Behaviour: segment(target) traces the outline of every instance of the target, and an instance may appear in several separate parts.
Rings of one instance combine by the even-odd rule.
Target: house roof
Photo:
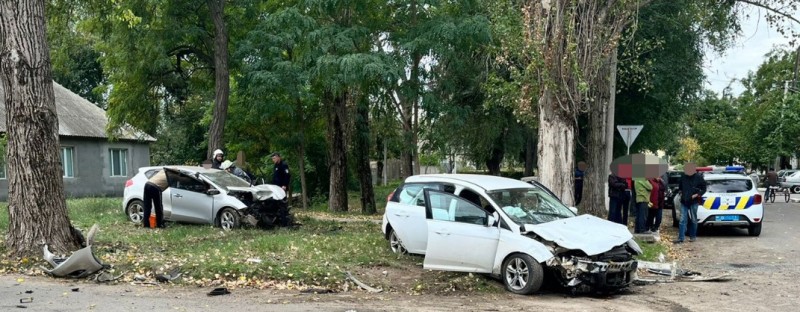
[[[60,136],[92,138],[108,138],[106,131],[108,121],[105,110],[67,89],[54,81],[53,82],[53,88],[54,92],[59,124],[59,128],[58,132]],[[126,140],[155,141],[155,138],[130,126],[125,125],[121,128],[116,136],[117,139]],[[0,105],[0,132],[7,132],[5,105]],[[4,92],[2,85],[0,85],[0,99],[5,99]]]

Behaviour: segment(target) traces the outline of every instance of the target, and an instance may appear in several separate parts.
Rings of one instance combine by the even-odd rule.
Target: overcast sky
[[[761,63],[766,59],[765,55],[777,45],[787,49],[789,40],[768,25],[759,9],[752,9],[750,19],[742,21],[742,31],[735,45],[729,49],[721,56],[709,50],[706,51],[706,58],[704,69],[706,76],[706,87],[720,94],[725,87],[729,84],[731,80],[744,78],[749,71],[756,71]],[[731,85],[734,96],[740,94],[743,90],[742,84],[735,82]],[[794,29],[799,29],[796,24]]]

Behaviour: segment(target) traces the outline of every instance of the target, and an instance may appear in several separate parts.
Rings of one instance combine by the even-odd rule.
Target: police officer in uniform
[[[288,188],[290,181],[290,177],[289,168],[287,164],[282,160],[280,153],[276,152],[271,154],[271,158],[274,164],[274,170],[272,184],[280,186],[283,190],[288,192]]]

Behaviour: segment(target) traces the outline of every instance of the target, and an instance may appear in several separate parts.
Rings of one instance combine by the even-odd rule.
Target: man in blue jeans
[[[679,230],[678,239],[672,242],[678,244],[683,243],[685,238],[685,234],[687,230],[687,222],[691,222],[689,225],[689,242],[695,242],[697,234],[697,214],[698,204],[706,190],[706,183],[702,175],[696,173],[696,165],[693,163],[687,163],[684,167],[684,174],[680,177],[679,186],[681,210],[681,219],[679,225]]]

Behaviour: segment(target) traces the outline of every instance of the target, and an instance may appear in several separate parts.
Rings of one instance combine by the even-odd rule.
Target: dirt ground
[[[761,237],[749,237],[744,229],[710,229],[701,231],[698,241],[675,246],[673,253],[682,258],[678,263],[681,268],[697,271],[705,276],[728,274],[734,279],[726,282],[674,282],[631,287],[625,292],[608,297],[572,296],[557,291],[545,290],[533,296],[517,296],[504,291],[499,281],[475,275],[425,271],[421,268],[422,258],[407,267],[372,267],[353,273],[360,281],[385,291],[374,294],[353,287],[344,292],[320,294],[306,293],[291,289],[279,290],[233,289],[231,295],[207,296],[209,289],[164,285],[100,284],[84,281],[69,281],[40,277],[13,275],[0,275],[0,311],[18,310],[49,311],[124,311],[131,310],[178,311],[394,311],[504,311],[558,309],[565,311],[725,311],[796,311],[800,301],[800,245],[797,227],[800,222],[800,203],[776,203],[767,205],[764,228]],[[24,298],[34,298],[31,303],[19,303]],[[672,224],[666,212],[664,226]]]

